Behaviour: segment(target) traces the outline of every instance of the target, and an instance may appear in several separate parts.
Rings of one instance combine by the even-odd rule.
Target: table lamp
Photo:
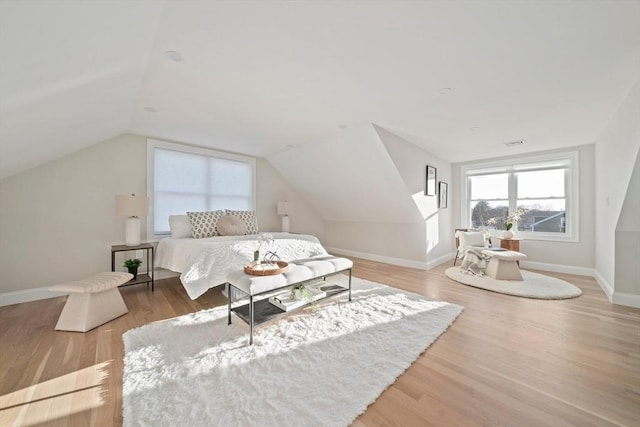
[[[138,246],[141,242],[141,225],[140,217],[144,216],[146,217],[148,210],[148,197],[144,196],[135,196],[135,194],[129,195],[116,195],[116,214],[119,216],[126,216],[125,237],[125,246]]]
[[[289,205],[287,201],[283,201],[285,202],[277,202],[277,214],[282,216],[282,231],[285,232],[289,232],[289,228],[290,224],[288,213],[289,213]]]

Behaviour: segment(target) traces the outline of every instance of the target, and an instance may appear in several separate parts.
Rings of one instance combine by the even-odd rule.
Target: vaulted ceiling
[[[0,177],[5,177],[123,133],[133,133],[265,157],[298,145],[315,142],[346,128],[373,122],[451,162],[594,142],[640,74],[640,1],[457,1],[338,1],[326,2],[240,1],[196,1],[164,2],[142,1],[5,1],[0,2]],[[525,138],[527,144],[507,152],[502,143]]]

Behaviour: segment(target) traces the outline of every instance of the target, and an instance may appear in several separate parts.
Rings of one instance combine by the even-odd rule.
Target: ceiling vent
[[[525,144],[525,140],[519,140],[515,141],[504,143],[505,147],[509,147],[520,146]]]

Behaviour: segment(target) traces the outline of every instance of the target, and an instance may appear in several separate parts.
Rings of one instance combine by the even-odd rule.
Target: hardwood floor
[[[583,295],[575,299],[554,301],[527,299],[492,293],[453,282],[443,274],[450,263],[425,271],[355,259],[354,275],[438,299],[465,306],[465,310],[449,329],[390,387],[353,423],[355,427],[391,426],[640,426],[640,309],[611,305],[593,279],[570,275],[546,273],[573,283],[583,290]],[[86,333],[58,332],[53,329],[66,298],[58,298],[0,307],[0,426],[106,426],[122,424],[123,332],[148,323],[216,306],[226,302],[219,289],[211,290],[196,301],[190,300],[177,278],[157,281],[155,294],[142,285],[120,288],[130,313]]]

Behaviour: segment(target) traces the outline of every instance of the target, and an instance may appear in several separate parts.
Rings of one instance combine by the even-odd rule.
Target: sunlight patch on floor
[[[0,426],[25,426],[36,425],[84,411],[88,411],[104,404],[104,382],[108,376],[108,369],[109,362],[103,362],[43,382],[0,396]]]

